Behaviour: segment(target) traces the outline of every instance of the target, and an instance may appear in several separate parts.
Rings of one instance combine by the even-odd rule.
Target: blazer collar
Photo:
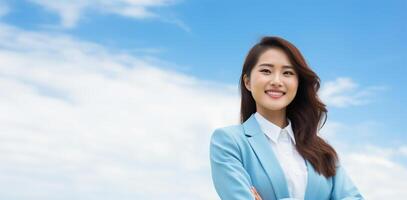
[[[266,173],[268,176],[274,190],[277,199],[285,198],[289,198],[288,186],[282,169],[265,135],[262,131],[258,123],[253,114],[242,124],[243,126],[244,132],[247,137],[250,144],[253,150],[257,156]],[[320,182],[320,176],[316,172],[312,166],[310,162],[306,161],[307,167],[308,177],[305,195],[305,199],[318,199],[318,190]]]

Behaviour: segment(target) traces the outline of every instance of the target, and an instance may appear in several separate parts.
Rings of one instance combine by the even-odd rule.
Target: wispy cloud
[[[186,199],[217,199],[210,178],[208,150],[210,134],[217,127],[238,123],[239,96],[235,87],[201,80],[184,74],[156,67],[155,64],[132,55],[113,52],[100,45],[83,41],[61,34],[42,32],[30,32],[0,23],[0,111],[7,114],[0,115],[0,164],[0,175],[1,199]],[[362,153],[355,151],[344,152],[345,164],[351,176],[369,199],[381,199],[391,191],[393,195],[405,195],[404,188],[406,177],[406,167],[389,158],[389,154],[382,154],[369,150]],[[373,184],[378,182],[383,185],[379,191]],[[333,129],[341,128],[341,124],[337,122]],[[405,147],[400,147],[398,152],[405,152]]]
[[[366,199],[405,199],[407,196],[407,191],[403,189],[407,184],[407,168],[399,163],[395,162],[397,158],[394,153],[392,154],[388,152],[397,152],[397,149],[389,149],[378,147],[367,146],[366,148],[359,152],[346,153],[342,160],[347,169],[352,176],[352,179],[359,185],[360,189],[365,195]]]
[[[372,86],[364,88],[361,88],[355,81],[350,78],[344,77],[340,77],[335,80],[327,82],[321,86],[321,90],[319,91],[319,95],[323,102],[329,106],[336,107],[344,107],[364,105],[370,103],[377,92],[382,91],[387,88],[383,86]]]
[[[158,19],[164,22],[172,23],[178,26],[182,29],[189,32],[190,28],[183,22],[179,19],[168,19],[164,16],[160,16],[160,13],[153,12],[153,8],[161,7],[165,7],[176,4],[179,1],[173,0],[116,0],[112,1],[96,0],[60,0],[56,1],[52,0],[29,0],[32,2],[42,6],[47,10],[57,13],[61,19],[61,25],[65,28],[72,28],[76,26],[85,12],[89,10],[95,10],[101,13],[113,14],[128,17],[134,19]]]
[[[215,199],[210,179],[208,156],[209,135],[214,128],[222,124],[236,122],[238,104],[235,91],[226,86],[220,86],[171,71],[160,69],[145,61],[134,56],[111,52],[98,45],[76,40],[65,35],[28,32],[5,25],[0,25],[0,110],[8,115],[1,115],[0,122],[2,129],[0,136],[0,162],[5,163],[0,169],[3,178],[0,183],[4,190],[1,197],[54,199],[61,196],[67,199],[87,199],[91,198],[106,199],[171,199]],[[21,193],[21,187],[30,189]],[[234,113],[226,117],[224,113]]]
[[[321,131],[320,135],[334,146],[339,155],[340,161],[351,178],[355,183],[366,199],[380,200],[381,199],[394,199],[401,200],[407,198],[407,192],[403,188],[407,183],[407,169],[406,162],[407,158],[406,149],[406,145],[385,147],[370,143],[369,139],[373,137],[372,133],[377,131],[379,125],[371,122],[366,122],[351,124],[334,121],[328,121],[326,125]],[[377,188],[380,184],[380,189]]]

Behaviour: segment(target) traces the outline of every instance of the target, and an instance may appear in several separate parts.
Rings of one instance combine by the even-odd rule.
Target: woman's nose
[[[281,77],[279,73],[274,73],[271,77],[271,78],[270,82],[272,86],[281,86],[282,82],[281,84]]]

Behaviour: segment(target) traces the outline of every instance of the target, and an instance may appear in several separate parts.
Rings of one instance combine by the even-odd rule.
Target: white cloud
[[[0,24],[0,113],[0,128],[0,175],[1,199],[166,199],[217,199],[210,178],[208,148],[210,135],[215,127],[238,123],[239,98],[235,87],[201,80],[172,71],[160,69],[150,62],[134,56],[110,51],[99,45],[78,40],[65,35],[43,32],[28,32],[11,26]],[[406,179],[406,167],[391,159],[395,154],[378,152],[390,152],[378,147],[373,152],[372,148],[362,153],[353,151],[343,154],[346,168],[357,184],[369,199],[381,199],[391,191],[393,195],[405,195],[403,185]],[[405,151],[405,147],[399,147],[397,155]],[[332,131],[342,126],[337,122]],[[375,183],[380,182],[380,191]]]
[[[336,150],[345,169],[355,184],[366,199],[378,200],[383,199],[390,199],[401,200],[407,198],[407,192],[403,189],[407,182],[407,167],[402,164],[402,160],[407,158],[407,154],[405,154],[406,146],[400,146],[386,147],[374,145],[369,143],[369,138],[373,137],[372,134],[381,125],[373,122],[366,122],[351,124],[346,124],[336,121],[328,121],[322,129],[320,135],[330,143]]]
[[[384,156],[385,152],[382,151],[394,151],[393,149],[389,149],[374,147],[377,151],[373,151],[369,147],[363,152],[357,152],[345,154],[343,158],[343,162],[349,174],[351,174],[353,180],[367,199],[375,200],[388,199],[401,200],[407,198],[407,191],[404,189],[407,184],[407,168],[400,164],[394,162],[394,157],[388,156]]]
[[[214,199],[215,195],[210,180],[208,151],[209,137],[214,128],[227,123],[237,123],[237,114],[238,103],[235,90],[227,86],[217,85],[170,71],[159,69],[144,61],[133,56],[109,52],[101,46],[81,41],[62,35],[27,32],[5,25],[0,25],[0,111],[8,115],[0,115],[0,156],[2,180],[0,184],[4,190],[0,197],[53,199],[63,197],[67,199],[87,199],[91,198],[104,199],[169,199]],[[21,188],[29,188],[22,193]],[[228,116],[223,113],[235,113]]]
[[[61,19],[61,23],[62,27],[67,28],[73,28],[79,22],[85,11],[90,10],[96,10],[102,13],[114,14],[131,18],[135,19],[156,18],[161,19],[160,15],[154,12],[152,8],[160,7],[169,6],[178,2],[174,0],[117,0],[113,1],[95,0],[60,0],[56,1],[52,0],[29,0],[32,2],[42,6],[46,9],[50,11],[55,12],[59,15]],[[174,24],[187,31],[189,31],[189,27],[182,22],[181,20],[177,19],[167,19],[163,18],[162,21],[166,22],[170,22]]]
[[[375,86],[364,88],[360,88],[358,84],[350,78],[344,77],[340,77],[335,80],[327,82],[321,86],[321,90],[319,91],[319,95],[323,102],[329,106],[338,107],[345,107],[363,105],[370,103],[372,101],[372,97],[378,92],[385,90],[385,87],[381,86]]]
[[[407,157],[407,146],[403,146],[404,147],[400,147],[398,150],[398,152],[402,155]]]

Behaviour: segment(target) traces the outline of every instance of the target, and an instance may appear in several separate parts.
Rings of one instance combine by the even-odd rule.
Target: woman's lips
[[[277,99],[283,96],[284,95],[286,94],[283,92],[270,91],[266,91],[265,93],[272,98]]]

